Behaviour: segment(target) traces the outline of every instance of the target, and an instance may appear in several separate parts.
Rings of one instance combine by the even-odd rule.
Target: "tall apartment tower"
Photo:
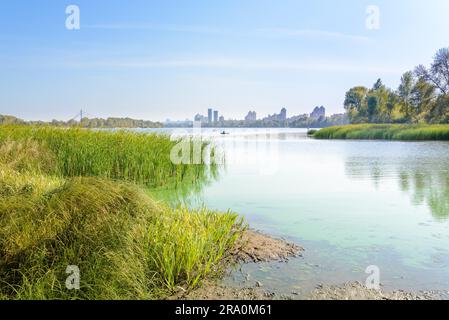
[[[208,109],[208,122],[211,123],[212,123],[213,117],[213,111],[212,109]]]
[[[214,111],[214,123],[217,123],[219,118],[219,112],[218,111]]]
[[[248,122],[252,122],[257,121],[257,113],[254,111],[249,111],[247,116],[245,117],[245,121]]]
[[[284,107],[281,111],[280,115],[279,116],[279,120],[282,121],[286,121],[287,117],[287,111]]]

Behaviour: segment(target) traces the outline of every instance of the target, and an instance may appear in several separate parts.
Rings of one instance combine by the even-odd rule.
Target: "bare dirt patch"
[[[415,293],[407,292],[400,290],[391,292],[387,292],[367,289],[363,284],[357,282],[333,286],[321,286],[302,299],[309,300],[401,300],[435,300],[444,299],[439,292],[426,291]],[[207,281],[202,287],[191,292],[177,295],[175,299],[186,300],[279,300],[294,300],[299,298],[294,296],[280,296],[257,287],[251,288],[234,288]]]
[[[321,286],[311,293],[307,298],[307,300],[436,300],[441,298],[437,292],[422,292],[414,293],[402,291],[402,290],[390,292],[386,292],[368,289],[366,286],[358,282],[354,282],[336,286]]]
[[[237,262],[242,263],[253,263],[277,261],[288,261],[289,258],[301,256],[301,252],[305,249],[297,245],[281,239],[276,239],[257,231],[247,230],[237,242],[236,247],[232,255],[233,259]]]
[[[248,287],[242,288],[235,288],[226,286],[213,282],[205,281],[201,287],[197,289],[190,292],[181,292],[177,294],[174,298],[178,300],[229,300],[233,301],[240,300],[271,300],[275,299],[275,295],[271,293],[266,292],[260,288],[252,288]]]

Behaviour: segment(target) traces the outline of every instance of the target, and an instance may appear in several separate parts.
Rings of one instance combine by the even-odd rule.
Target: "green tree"
[[[390,90],[384,85],[381,79],[378,79],[374,85],[372,90],[370,91],[370,95],[376,98],[376,103],[375,110],[368,110],[369,113],[373,115],[370,122],[378,122],[387,123],[391,122],[391,112],[387,106],[389,99]],[[367,101],[368,109],[373,108],[374,99],[373,101]],[[371,108],[370,106],[371,103]]]
[[[415,70],[415,74],[419,77],[432,84],[444,95],[449,94],[449,48],[443,48],[438,51],[434,57],[434,60],[429,70],[423,65],[418,66]]]
[[[378,91],[386,87],[383,84],[383,83],[381,79],[378,79],[374,85],[373,88],[374,91]]]
[[[429,83],[421,78],[416,83],[412,91],[411,105],[412,107],[413,122],[431,122],[432,118],[432,110],[434,107],[436,98],[437,98],[435,86]]]
[[[365,107],[365,102],[368,91],[367,87],[359,86],[350,89],[346,94],[344,104],[344,106],[347,112],[350,123],[356,123],[365,122],[368,120],[367,115],[367,111]]]
[[[367,98],[367,107],[368,121],[371,123],[376,122],[376,117],[377,115],[379,110],[378,109],[379,106],[378,101],[379,101],[377,96],[375,95],[369,95]]]
[[[437,100],[431,106],[428,116],[429,121],[427,122],[434,123],[449,123],[449,94],[445,94],[447,95],[442,95],[438,96]]]
[[[401,106],[407,120],[410,121],[413,115],[413,111],[411,101],[412,103],[413,91],[415,84],[415,80],[413,72],[409,71],[405,73],[401,78],[401,82],[398,89],[398,93],[400,100]]]

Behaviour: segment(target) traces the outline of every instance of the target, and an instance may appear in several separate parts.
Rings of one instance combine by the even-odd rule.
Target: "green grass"
[[[140,135],[122,132],[114,133],[72,129],[30,129],[19,127],[0,127],[0,299],[155,299],[167,297],[180,287],[187,290],[197,287],[203,279],[220,275],[226,266],[227,257],[245,226],[237,214],[181,208],[174,209],[150,196],[147,186],[171,184],[172,177],[179,180],[194,179],[208,168],[204,166],[175,166],[165,163],[172,143],[166,136]],[[81,273],[81,289],[70,291],[64,286],[68,275],[64,272],[69,265],[79,266]],[[193,175],[189,174],[190,167],[195,167]],[[103,166],[101,159],[112,167]],[[99,148],[95,154],[96,144]]]
[[[92,176],[123,180],[152,187],[161,186],[183,180],[187,177],[194,178],[204,171],[201,165],[175,165],[170,160],[170,151],[178,141],[170,141],[168,136],[155,134],[135,133],[127,131],[96,131],[78,128],[70,129],[63,129],[51,127],[5,126],[0,126],[0,143],[10,141],[25,143],[31,139],[39,144],[41,148],[46,148],[53,154],[56,160],[56,172],[64,176],[74,177],[79,176]]]
[[[449,140],[449,125],[409,125],[387,124],[357,124],[359,125],[336,126],[323,129],[317,132],[312,136],[318,139],[356,139],[379,140],[400,140],[404,141]]]

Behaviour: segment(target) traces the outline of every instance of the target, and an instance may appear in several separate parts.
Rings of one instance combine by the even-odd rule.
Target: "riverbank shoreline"
[[[213,280],[207,279],[196,289],[189,291],[181,289],[168,300],[231,300],[235,301],[242,300],[357,300],[433,300],[448,299],[449,297],[440,291],[407,291],[399,289],[395,290],[379,290],[369,289],[363,284],[357,281],[344,283],[337,285],[317,285],[315,289],[303,296],[294,291],[289,295],[276,293],[265,288],[261,282],[253,280],[247,275],[246,282],[239,287],[224,284],[222,279]],[[237,266],[252,263],[258,264],[268,262],[281,262],[288,263],[288,259],[302,257],[305,249],[298,245],[282,239],[277,239],[259,231],[247,230],[242,234],[241,239],[237,241],[236,248],[232,256],[232,260]]]
[[[449,300],[449,294],[441,291],[407,291],[399,289],[395,290],[379,290],[369,289],[361,283],[356,281],[335,285],[319,285],[312,291],[304,295],[300,295],[295,292],[288,294],[280,294],[268,289],[264,288],[263,284],[256,282],[239,287],[231,286],[224,284],[220,281],[212,281],[206,280],[201,287],[189,292],[180,291],[168,300],[201,300],[205,301],[214,300],[226,300],[237,301],[248,300],[252,301],[259,300],[267,301],[274,300],[306,300],[317,301],[321,300],[328,301],[332,300],[341,301],[353,300],[366,301],[375,300],[396,301],[419,300],[423,301],[440,300]]]
[[[339,126],[330,127],[314,132],[312,137],[318,139],[355,140],[382,140],[405,141],[449,141],[449,125],[445,124],[438,125],[416,124],[355,124],[351,125]]]
[[[244,264],[250,263],[279,262],[288,263],[289,259],[301,257],[304,251],[303,247],[283,239],[278,239],[256,230],[249,229],[242,232],[239,238],[236,242],[234,248],[226,259],[231,268]],[[219,283],[223,280],[221,278],[216,280],[206,279],[198,288],[189,291],[179,287],[179,291],[169,298],[171,300],[175,299],[184,300],[259,300],[272,299],[276,297],[275,293],[264,291],[262,282],[254,281],[253,287],[239,288],[233,288]]]
[[[259,300],[265,301],[276,300],[296,300],[325,301],[346,301],[350,300],[363,301],[383,300],[384,301],[422,301],[445,300],[449,299],[449,297],[438,291],[431,291],[409,292],[402,290],[388,291],[367,289],[364,285],[359,282],[352,282],[339,285],[333,285],[318,287],[310,293],[301,298],[297,294],[285,295],[280,295],[273,292],[257,286],[248,286],[240,288],[232,287],[215,282],[206,281],[202,287],[191,292],[179,294],[174,298],[168,300],[201,300],[205,301],[216,300],[226,300],[237,301],[248,300],[252,301]]]

